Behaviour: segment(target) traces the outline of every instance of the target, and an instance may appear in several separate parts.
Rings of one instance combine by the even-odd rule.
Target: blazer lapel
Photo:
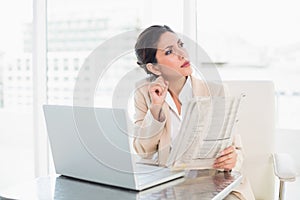
[[[190,76],[192,85],[193,95],[194,96],[209,96],[209,91],[207,86],[205,82],[196,78],[195,78],[192,76]]]

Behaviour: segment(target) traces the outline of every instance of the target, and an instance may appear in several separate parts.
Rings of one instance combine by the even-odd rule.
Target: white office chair
[[[277,129],[276,132],[276,143],[275,141],[276,147],[276,151],[278,152],[282,152],[290,155],[293,159],[296,167],[297,176],[298,178],[300,174],[300,159],[299,148],[300,134],[300,130],[282,129]],[[298,180],[294,183],[288,183],[287,186],[287,192],[286,199],[291,199],[290,195],[294,195],[291,197],[294,199],[300,199],[299,186],[300,182],[299,178],[296,179]]]
[[[275,175],[280,179],[279,199],[283,199],[285,181],[294,181],[296,176],[296,171],[292,161],[288,154],[275,154],[275,95],[273,83],[270,81],[227,81],[226,83],[228,86],[230,94],[235,95],[240,95],[242,92],[246,94],[240,109],[239,120],[236,127],[236,131],[241,135],[245,158],[243,168],[243,173],[248,177],[256,199],[270,200],[277,199],[275,196],[275,191],[278,192],[276,188],[276,182]]]

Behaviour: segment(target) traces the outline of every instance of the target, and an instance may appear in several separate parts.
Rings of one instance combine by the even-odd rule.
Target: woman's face
[[[178,37],[175,33],[169,32],[164,32],[160,37],[157,47],[156,57],[158,64],[158,68],[164,78],[169,79],[185,76],[187,76],[191,75],[192,71],[192,69],[189,62],[188,54],[185,48],[183,43]]]

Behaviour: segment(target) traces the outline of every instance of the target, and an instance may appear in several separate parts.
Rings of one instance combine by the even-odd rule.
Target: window
[[[34,157],[32,125],[32,80],[27,78],[27,70],[30,74],[31,70],[26,68],[29,67],[32,54],[28,48],[27,41],[32,36],[32,32],[24,28],[26,24],[32,21],[32,0],[12,0],[10,1],[0,1],[0,25],[1,29],[0,36],[0,119],[0,156],[2,163],[0,166],[0,188],[5,188],[26,180],[34,178]],[[30,89],[26,90],[27,86]]]
[[[277,104],[278,128],[300,129],[300,126],[297,120],[300,116],[300,98],[299,93],[300,89],[299,84],[300,48],[299,41],[300,29],[298,24],[300,23],[300,15],[297,9],[298,1],[294,0],[280,1],[263,0],[247,1],[240,1],[236,0],[222,1],[213,0],[211,1],[196,1],[197,6],[197,38],[198,42],[210,56],[212,62],[217,65],[220,74],[223,79],[272,80],[275,84],[277,100]]]

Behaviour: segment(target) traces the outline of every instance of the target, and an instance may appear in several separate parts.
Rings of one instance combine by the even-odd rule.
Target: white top
[[[191,79],[188,75],[188,77],[179,95],[179,100],[181,103],[182,104],[181,109],[181,114],[183,115],[179,115],[176,105],[170,93],[168,91],[165,100],[168,105],[169,105],[170,109],[171,127],[171,142],[172,140],[171,147],[175,139],[179,132],[182,120],[184,115],[187,102],[193,97],[193,93],[192,88]]]

